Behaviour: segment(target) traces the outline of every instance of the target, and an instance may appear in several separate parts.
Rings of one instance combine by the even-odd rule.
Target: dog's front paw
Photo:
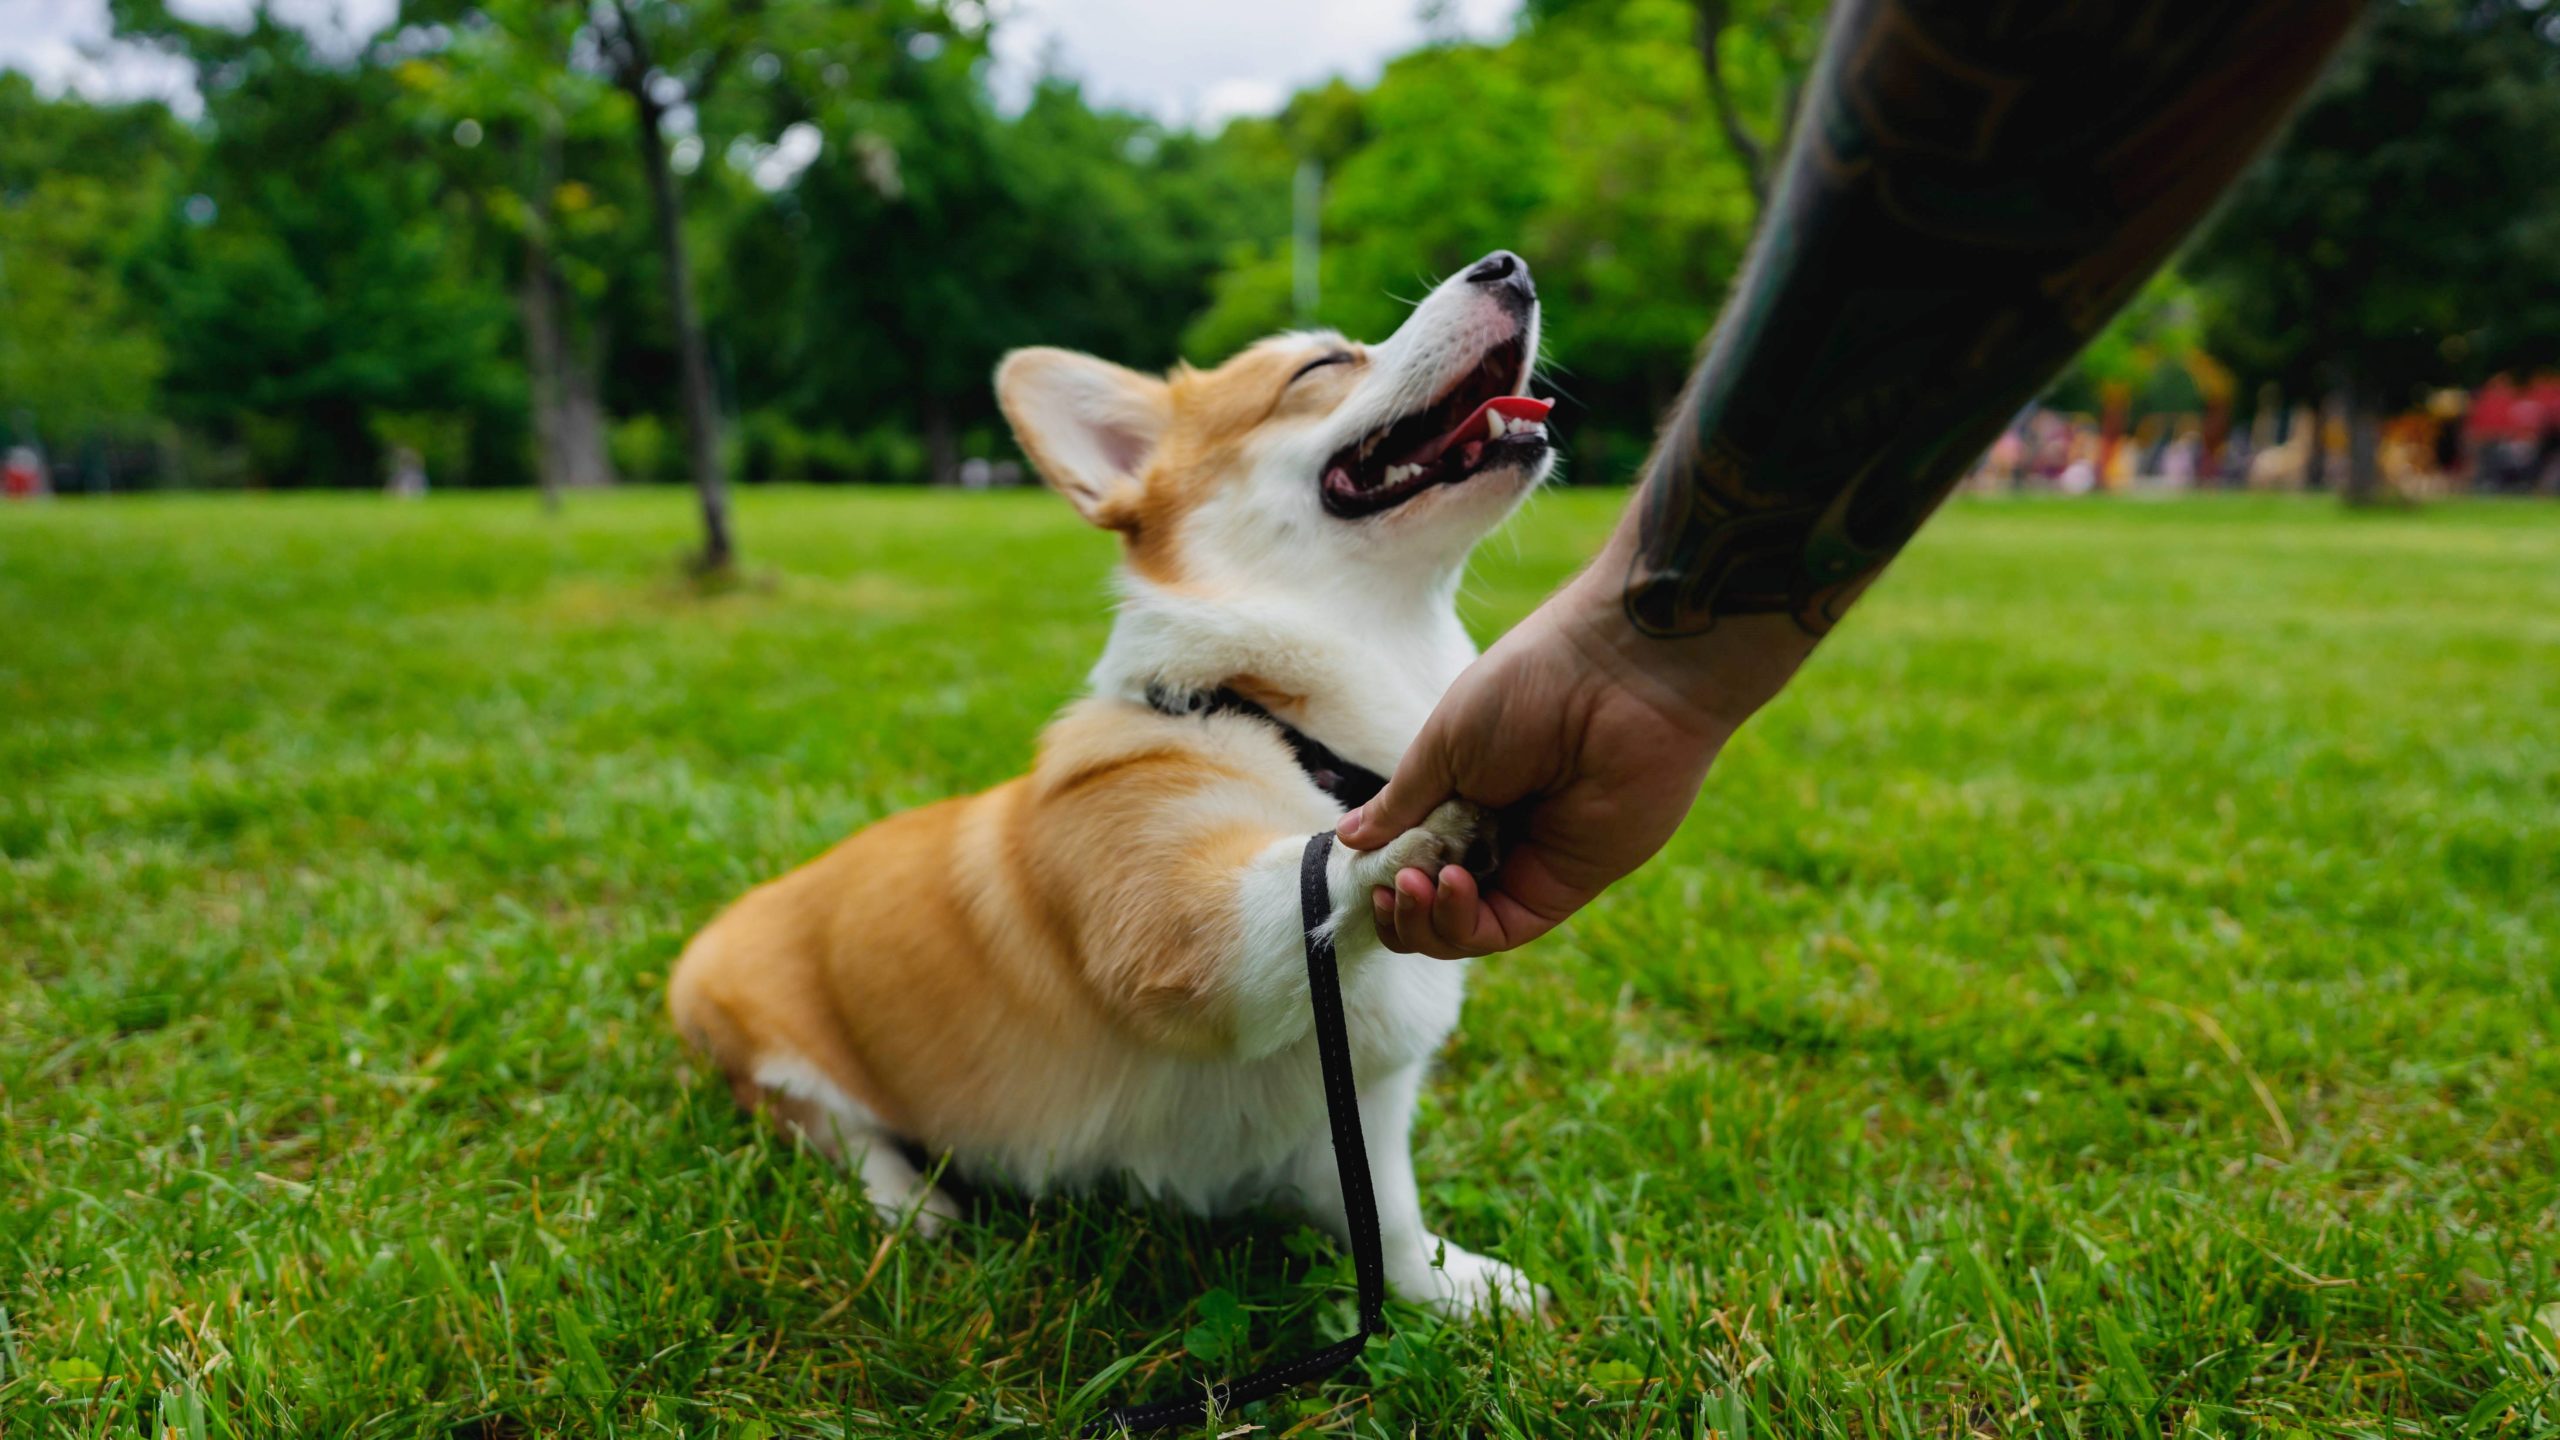
[[[1472,842],[1489,828],[1482,808],[1469,801],[1452,799],[1435,808],[1420,824],[1376,850],[1363,852],[1343,846],[1336,849],[1345,870],[1336,889],[1337,899],[1347,904],[1364,899],[1372,887],[1392,885],[1395,875],[1407,867],[1435,873],[1443,866],[1462,862]]]
[[[1408,1299],[1421,1303],[1452,1319],[1482,1319],[1501,1311],[1524,1317],[1536,1316],[1550,1301],[1551,1295],[1514,1266],[1443,1242],[1439,1264],[1412,1278],[1414,1282],[1396,1287]]]

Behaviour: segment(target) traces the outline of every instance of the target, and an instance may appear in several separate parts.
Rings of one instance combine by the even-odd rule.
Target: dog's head
[[[1261,342],[1208,372],[1181,367],[1162,379],[1073,352],[1043,348],[1012,352],[996,372],[998,401],[1038,472],[1090,521],[1123,535],[1133,571],[1160,584],[1294,589],[1357,584],[1365,574],[1444,575],[1546,475],[1553,458],[1544,422],[1550,403],[1525,395],[1537,349],[1539,310],[1526,262],[1498,251],[1438,287],[1387,341],[1366,346],[1332,333],[1289,333]]]

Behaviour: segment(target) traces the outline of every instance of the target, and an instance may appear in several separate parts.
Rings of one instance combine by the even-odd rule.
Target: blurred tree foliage
[[[191,158],[192,138],[157,105],[91,106],[45,101],[24,76],[0,73],[0,440],[51,435],[97,439],[146,437],[166,357],[157,329],[133,292],[132,277],[143,237],[174,202],[176,178]]]
[[[2357,422],[2349,493],[2375,485],[2370,430],[2377,416],[2410,405],[2427,387],[2476,381],[2502,369],[2560,364],[2560,13],[2543,0],[2389,0],[2374,5],[2365,31],[2339,58],[2277,151],[2246,180],[2190,257],[2186,269],[2205,289],[2208,342],[2246,374],[2301,396],[2327,394]]]
[[[780,157],[798,167],[788,147],[796,134],[804,145],[823,148],[823,131],[791,112],[807,110],[812,95],[833,92],[869,96],[891,80],[907,57],[926,63],[983,30],[983,13],[902,0],[603,0],[580,10],[572,47],[583,38],[630,104],[640,172],[648,194],[660,285],[675,351],[689,475],[699,494],[705,539],[694,568],[713,575],[732,569],[734,552],[725,496],[729,466],[706,326],[694,276],[693,245],[685,225],[686,192],[679,182],[674,143],[691,143],[696,158],[724,140],[731,165],[754,176],[759,190],[779,191],[797,177],[766,168]],[[500,31],[528,28],[515,11],[521,0],[491,0],[477,16]],[[780,139],[768,146],[757,134],[784,121]],[[741,83],[751,83],[765,93],[740,104]]]
[[[523,375],[509,360],[504,294],[477,265],[468,230],[452,223],[440,175],[417,136],[396,120],[397,85],[385,67],[326,58],[305,32],[260,8],[244,29],[186,21],[158,0],[114,0],[118,28],[193,59],[206,113],[180,205],[160,207],[138,263],[137,291],[150,307],[169,357],[162,398],[167,413],[209,439],[246,477],[277,485],[378,483],[387,427],[414,432],[401,418],[434,414],[456,423],[430,427],[450,442],[428,460],[446,475],[521,474]]]
[[[389,30],[360,44],[318,41],[259,4],[231,25],[191,23],[161,0],[112,0],[118,31],[192,61],[205,113],[44,100],[22,80],[0,76],[0,422],[69,451],[96,437],[156,438],[186,483],[378,484],[391,446],[421,450],[440,484],[708,479],[950,480],[966,458],[1009,453],[985,378],[1007,346],[1078,345],[1134,364],[1207,363],[1296,319],[1290,206],[1302,165],[1321,171],[1319,322],[1375,338],[1435,279],[1495,246],[1527,255],[1549,304],[1547,354],[1580,480],[1628,477],[1739,266],[1821,30],[1820,0],[1531,0],[1498,43],[1440,39],[1391,63],[1373,86],[1329,82],[1207,134],[1096,106],[1061,76],[995,96],[980,0],[407,1]],[[2531,0],[2378,0],[2373,29],[2199,248],[2094,346],[2062,396],[2186,397],[2200,346],[2249,384],[2274,378],[2300,394],[2348,383],[2386,407],[2421,387],[2560,358],[2560,154],[2560,12]],[[712,423],[694,425],[690,375]]]
[[[564,490],[608,484],[613,478],[601,385],[608,277],[637,268],[640,203],[624,163],[633,121],[626,97],[592,69],[576,65],[584,26],[579,10],[541,0],[409,0],[401,15],[406,36],[381,51],[404,96],[400,115],[413,123],[420,152],[441,172],[449,219],[480,246],[479,264],[489,274],[508,277],[516,304],[538,479],[547,503],[556,506]]]
[[[1616,481],[1630,475],[1742,258],[1757,213],[1753,174],[1719,129],[1694,43],[1698,16],[1689,0],[1550,0],[1527,11],[1521,33],[1503,46],[1437,46],[1397,60],[1365,96],[1337,87],[1305,93],[1273,122],[1238,122],[1225,138],[1242,143],[1267,127],[1295,151],[1327,163],[1320,320],[1362,337],[1382,336],[1435,279],[1491,248],[1513,248],[1530,260],[1547,304],[1546,354],[1572,430],[1575,475]],[[1239,257],[1219,283],[1216,302],[1186,333],[1185,350],[1203,361],[1290,320],[1286,233]],[[1729,84],[1748,113],[1779,115],[1795,78],[1772,44],[1732,46]],[[1817,14],[1818,5],[1778,3],[1770,10]]]

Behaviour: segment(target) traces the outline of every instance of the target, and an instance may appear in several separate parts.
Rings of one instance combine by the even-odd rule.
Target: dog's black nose
[[[1464,274],[1468,282],[1496,290],[1513,292],[1521,299],[1534,299],[1535,291],[1527,264],[1517,255],[1506,250],[1497,250],[1482,259]]]

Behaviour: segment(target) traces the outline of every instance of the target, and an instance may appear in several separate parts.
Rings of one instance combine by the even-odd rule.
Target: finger
[[[1370,895],[1374,928],[1381,943],[1392,952],[1449,960],[1481,957],[1518,947],[1556,927],[1575,907],[1569,905],[1555,914],[1503,890],[1483,891],[1475,877],[1461,867],[1449,866],[1436,877],[1411,866],[1399,872],[1392,886],[1373,887]]]
[[[1444,731],[1436,713],[1404,753],[1383,790],[1340,820],[1336,833],[1343,842],[1357,849],[1375,849],[1418,825],[1435,806],[1452,795],[1452,764]]]
[[[1442,868],[1428,917],[1433,942],[1430,952],[1442,958],[1468,957],[1483,953],[1471,944],[1483,922],[1476,880],[1464,867],[1452,865]]]
[[[1391,926],[1392,940],[1388,941],[1389,948],[1400,952],[1409,953],[1413,947],[1407,933],[1414,928],[1417,908],[1414,897],[1406,891],[1405,873],[1399,872],[1394,886],[1393,913]]]
[[[1408,866],[1395,876],[1392,928],[1394,937],[1388,947],[1401,953],[1415,953],[1429,942],[1427,917],[1432,898],[1432,885],[1427,873]]]
[[[1448,867],[1442,872],[1430,910],[1430,934],[1419,935],[1410,923],[1404,929],[1405,949],[1449,957],[1480,957],[1519,947],[1549,932],[1591,899],[1591,895],[1557,877],[1545,854],[1534,846],[1526,846],[1510,855],[1488,889],[1460,867]]]
[[[1438,878],[1428,882],[1433,893],[1426,899],[1417,892],[1417,912],[1402,934],[1410,952],[1443,960],[1467,959],[1484,952],[1474,946],[1471,938],[1481,925],[1473,878],[1458,867],[1447,867]],[[1453,896],[1449,887],[1452,874],[1462,877],[1463,889]]]
[[[1469,953],[1443,931],[1437,917],[1445,895],[1441,882],[1420,869],[1407,869],[1399,875],[1399,897],[1403,904],[1397,918],[1399,951],[1444,960],[1466,958]]]
[[[1520,946],[1552,926],[1524,919],[1515,900],[1497,890],[1472,894],[1467,903],[1435,907],[1436,945],[1445,948],[1451,958],[1479,958]],[[1470,875],[1465,883],[1472,893],[1477,884]]]
[[[1470,958],[1474,953],[1465,937],[1477,926],[1471,876],[1463,899],[1452,901],[1447,890],[1447,872],[1437,879],[1418,869],[1407,869],[1398,876],[1398,893],[1392,923],[1396,933],[1391,949],[1442,960]]]
[[[1373,907],[1380,941],[1391,951],[1445,960],[1476,958],[1518,946],[1553,923],[1511,921],[1508,928],[1491,910],[1474,877],[1462,867],[1445,867],[1437,879],[1413,867],[1399,872],[1393,893],[1382,887],[1373,892]]]

